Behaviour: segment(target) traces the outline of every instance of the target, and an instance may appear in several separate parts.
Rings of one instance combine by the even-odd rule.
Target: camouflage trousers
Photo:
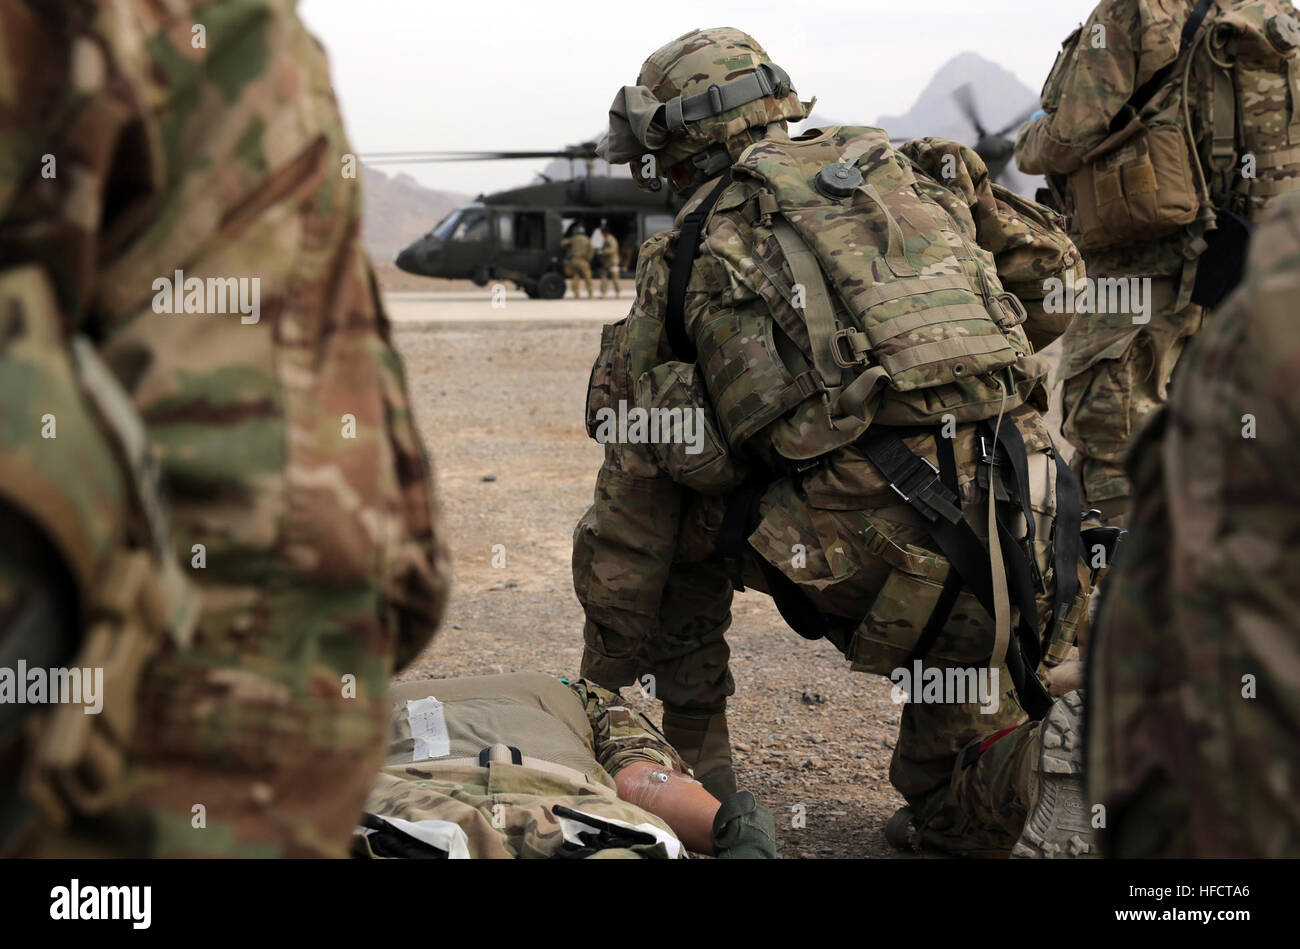
[[[607,287],[611,288],[616,299],[620,295],[619,276],[619,267],[615,264],[606,264],[602,271],[600,279],[600,292],[603,299],[605,295]]]
[[[1156,412],[1166,403],[1170,380],[1187,341],[1199,330],[1206,311],[1193,303],[1178,309],[1179,277],[1152,277],[1150,296],[1150,323],[1135,325],[1132,314],[1079,314],[1064,337],[1061,366],[1063,433],[1076,450],[1072,464],[1081,482],[1085,509],[1100,509],[1107,522],[1120,527],[1126,523],[1131,486],[1123,464],[1128,449]]]
[[[1002,694],[996,713],[983,714],[977,704],[924,705],[910,702],[905,706],[890,771],[891,784],[907,799],[921,843],[949,853],[973,856],[1005,856],[1019,837],[1029,810],[1033,770],[1039,757],[1038,722],[1028,722],[1011,689]]]
[[[591,266],[589,261],[582,259],[573,259],[565,262],[565,273],[566,277],[572,278],[572,289],[575,298],[579,297],[579,281],[585,286],[589,298],[594,295],[593,291]]]

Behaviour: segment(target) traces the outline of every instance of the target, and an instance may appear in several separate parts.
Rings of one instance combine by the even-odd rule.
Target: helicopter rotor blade
[[[576,160],[596,159],[596,143],[589,142],[563,149],[524,151],[494,151],[490,150],[476,151],[400,151],[363,153],[358,156],[365,164],[407,164],[447,162],[545,159],[552,158]]]
[[[978,112],[970,83],[966,83],[954,90],[952,96],[965,116],[971,123],[980,139],[987,137],[987,132]]]
[[[1029,120],[1029,119],[1039,108],[1038,104],[1036,103],[1026,108],[1023,113],[1001,130],[994,134],[998,137],[1005,137],[1016,131]]]

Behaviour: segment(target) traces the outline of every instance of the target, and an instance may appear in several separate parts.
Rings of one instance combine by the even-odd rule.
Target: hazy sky
[[[620,86],[634,82],[642,60],[659,46],[692,28],[731,25],[751,33],[790,74],[803,98],[816,95],[820,114],[865,120],[907,111],[941,64],[969,49],[1003,65],[1037,92],[1065,36],[1089,14],[1096,0],[930,0],[908,4],[893,0],[746,0],[742,3],[675,0],[603,0],[301,0],[301,14],[325,46],[353,147],[362,152],[420,149],[543,149],[587,140],[604,128],[609,103]],[[404,166],[427,186],[473,194],[527,182],[545,161]]]

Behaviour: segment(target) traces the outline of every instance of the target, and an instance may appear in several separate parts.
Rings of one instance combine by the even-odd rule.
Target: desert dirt
[[[436,470],[445,533],[453,554],[454,589],[439,637],[398,680],[536,670],[558,676],[576,676],[582,650],[583,614],[573,591],[570,563],[572,530],[591,500],[602,451],[583,431],[584,403],[589,370],[599,348],[601,323],[624,317],[631,300],[626,287],[621,301],[531,301],[510,293],[503,307],[492,307],[488,290],[428,281],[435,293],[389,295],[395,343],[403,356],[418,422]],[[807,642],[786,627],[768,597],[750,591],[736,596],[729,640],[736,689],[728,713],[739,784],[755,794],[776,816],[780,853],[787,858],[901,857],[884,839],[884,824],[904,802],[889,783],[888,769],[902,708],[891,700],[888,680],[850,671],[848,663],[829,642]],[[628,686],[623,697],[658,723],[660,706]],[[494,544],[504,547],[505,567],[493,567]]]

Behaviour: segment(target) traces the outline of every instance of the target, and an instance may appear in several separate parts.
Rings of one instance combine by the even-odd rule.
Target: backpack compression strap
[[[897,493],[923,517],[935,543],[990,616],[996,615],[989,553],[959,511],[955,520],[931,499],[950,493],[929,463],[911,451],[895,428],[873,427],[857,442],[875,466],[888,478]],[[1036,675],[1037,657],[1036,609],[1027,559],[1002,524],[998,524],[1008,581],[1020,612],[1018,629],[1012,630],[1004,658],[1021,705],[1032,719],[1042,719],[1053,702]],[[932,642],[941,626],[932,619],[922,636]],[[1031,643],[1032,667],[1024,654],[1025,643]],[[949,598],[941,597],[940,607]]]
[[[685,296],[695,258],[699,251],[704,223],[723,191],[732,182],[729,171],[701,203],[683,219],[676,245],[675,256],[670,273],[665,328],[672,351],[683,362],[694,363],[697,357],[697,350],[684,325]]]

